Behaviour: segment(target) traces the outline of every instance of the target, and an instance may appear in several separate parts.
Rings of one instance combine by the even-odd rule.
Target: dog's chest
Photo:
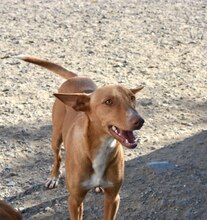
[[[108,160],[110,156],[116,145],[116,140],[112,138],[108,138],[102,145],[99,150],[92,163],[92,165],[94,172],[89,179],[83,182],[83,186],[88,189],[93,188],[99,186],[104,188],[112,186],[113,183],[112,183],[108,181],[103,178],[106,168]]]

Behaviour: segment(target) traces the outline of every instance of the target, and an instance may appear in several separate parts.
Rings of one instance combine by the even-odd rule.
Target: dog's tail
[[[38,65],[47,69],[57,74],[66,79],[71,79],[69,78],[75,77],[78,75],[64,68],[59,65],[48,61],[37,57],[26,55],[19,55],[14,57],[25,61],[31,63]]]

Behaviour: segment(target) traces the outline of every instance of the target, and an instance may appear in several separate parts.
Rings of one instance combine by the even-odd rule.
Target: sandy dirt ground
[[[74,1],[58,0],[0,0],[0,54],[1,58],[23,53],[42,57],[60,64],[66,68],[79,74],[89,76],[100,86],[107,84],[121,84],[131,89],[143,84],[146,88],[137,96],[137,107],[146,121],[144,126],[138,133],[138,147],[133,150],[125,150],[126,167],[125,172],[125,179],[121,192],[121,203],[117,220],[207,220],[207,214],[207,30],[207,0],[116,0],[78,0]],[[50,170],[53,156],[50,145],[51,127],[51,110],[54,99],[53,95],[64,80],[44,69],[15,59],[0,59],[0,198],[7,201],[22,212],[25,220],[64,220],[69,219],[67,205],[67,192],[64,177],[57,188],[52,190],[45,189],[44,184]],[[103,195],[91,191],[87,196],[85,202],[84,219],[88,220],[97,219],[103,219]],[[159,162],[166,161],[174,165],[172,169],[159,172],[146,165],[150,162]]]

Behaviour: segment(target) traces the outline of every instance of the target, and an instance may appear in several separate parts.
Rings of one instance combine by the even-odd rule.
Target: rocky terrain
[[[138,133],[138,147],[133,150],[125,150],[125,158],[126,162],[125,179],[121,192],[121,202],[118,216],[118,220],[207,220],[207,214],[207,58],[207,0],[131,0],[127,1],[121,0],[114,1],[110,0],[78,0],[74,1],[42,0],[27,1],[23,0],[0,0],[0,114],[0,199],[4,199],[21,211],[25,220],[64,220],[69,219],[67,205],[67,192],[64,177],[57,188],[52,190],[45,189],[44,184],[50,170],[53,156],[50,145],[51,127],[51,110],[54,99],[53,95],[64,80],[44,69],[9,57],[19,54],[30,54],[51,60],[80,75],[85,75],[92,78],[99,86],[107,84],[122,84],[130,89],[143,84],[146,88],[137,95],[137,108],[144,118],[146,122],[144,126]],[[90,191],[85,201],[84,220],[103,219],[103,195]],[[155,166],[149,166],[153,162],[163,162]]]

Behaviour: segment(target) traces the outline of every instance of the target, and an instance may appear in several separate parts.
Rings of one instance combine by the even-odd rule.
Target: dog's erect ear
[[[144,88],[144,86],[141,86],[135,89],[130,89],[133,94],[135,94]]]
[[[57,93],[53,95],[58,98],[60,100],[65,104],[68,106],[72,107],[74,110],[79,111],[85,111],[89,110],[90,95],[83,93]]]

